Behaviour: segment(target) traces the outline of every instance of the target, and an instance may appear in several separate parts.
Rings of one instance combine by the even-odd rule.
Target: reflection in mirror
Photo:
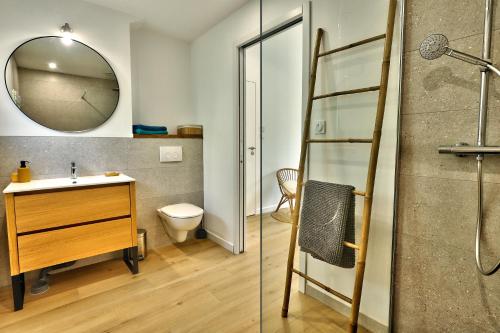
[[[19,46],[10,56],[5,69],[5,80],[8,91],[14,103],[28,117],[39,124],[54,130],[69,132],[77,132],[93,129],[101,125],[109,119],[116,108],[119,98],[119,85],[114,71],[105,59],[97,52],[83,43],[76,41],[68,43],[61,37],[40,37],[28,41]]]

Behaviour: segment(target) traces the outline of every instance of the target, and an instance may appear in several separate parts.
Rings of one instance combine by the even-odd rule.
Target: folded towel
[[[163,126],[151,126],[147,125],[137,124],[138,125],[133,125],[133,128],[134,134],[136,130],[139,129],[147,131],[167,131],[167,127]]]
[[[168,134],[168,131],[165,130],[161,131],[156,131],[144,130],[139,128],[134,130],[134,134],[150,134],[148,135],[157,134]]]
[[[304,190],[304,197],[302,207],[299,235],[299,245],[303,251],[309,253],[315,258],[340,267],[349,268],[354,267],[355,261],[355,254],[353,249],[344,246],[343,241],[355,243],[355,200],[353,192],[354,186],[335,184],[311,180],[306,183]]]

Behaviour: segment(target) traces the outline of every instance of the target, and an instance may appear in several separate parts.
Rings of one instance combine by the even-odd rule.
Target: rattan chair
[[[282,194],[282,196],[277,207],[275,211],[276,213],[280,209],[281,205],[288,201],[290,208],[290,212],[292,213],[294,208],[293,201],[295,199],[295,195],[297,183],[297,179],[298,171],[297,169],[289,168],[279,169],[276,173],[277,178],[280,191]]]

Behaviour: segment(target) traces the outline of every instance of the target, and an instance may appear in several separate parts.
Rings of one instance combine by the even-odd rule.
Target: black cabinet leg
[[[14,311],[17,311],[23,309],[24,298],[25,290],[25,284],[24,273],[20,273],[22,274],[12,276],[11,278],[12,282],[13,298],[14,304]]]
[[[136,246],[134,247],[128,248],[123,250],[123,259],[126,264],[130,270],[133,274],[137,274],[139,272],[138,259],[138,247]]]

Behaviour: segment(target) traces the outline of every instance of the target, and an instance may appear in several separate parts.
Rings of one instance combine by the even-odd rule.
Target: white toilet
[[[162,220],[162,223],[167,233],[174,242],[184,242],[187,238],[188,232],[196,228],[201,222],[203,215],[203,209],[194,205],[187,203],[181,203],[179,204],[169,205],[159,209],[157,211]]]

